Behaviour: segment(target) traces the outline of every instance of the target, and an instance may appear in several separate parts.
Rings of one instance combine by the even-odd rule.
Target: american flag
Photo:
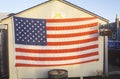
[[[13,17],[14,25],[15,46],[15,50],[16,66],[61,66],[68,65],[81,64],[96,61],[100,60],[99,59],[98,54],[99,56],[98,49],[98,25],[97,18],[95,17],[76,18],[57,19],[39,19],[29,18],[17,17]]]

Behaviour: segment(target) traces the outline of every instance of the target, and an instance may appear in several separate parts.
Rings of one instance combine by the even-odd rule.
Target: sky
[[[115,21],[116,13],[120,19],[120,0],[66,0],[76,5],[85,9],[94,13],[107,19],[111,22],[114,22]],[[24,10],[39,4],[43,2],[47,1],[49,0],[0,0],[0,13],[3,12],[13,13],[17,13]]]

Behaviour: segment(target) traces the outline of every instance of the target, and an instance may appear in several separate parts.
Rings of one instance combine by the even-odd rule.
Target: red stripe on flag
[[[19,67],[24,66],[25,67],[29,67],[27,66],[32,67],[45,67],[58,66],[64,66],[68,65],[81,64],[92,62],[100,60],[97,58],[96,59],[88,60],[82,62],[78,62],[67,64],[56,64],[58,65],[54,64],[53,65],[45,64],[47,65],[41,64],[37,65],[35,64],[34,64],[30,63],[32,64],[27,64],[17,63],[16,66]]]
[[[95,17],[88,17],[84,18],[72,18],[64,19],[66,18],[62,19],[47,19],[46,22],[49,23],[62,22],[70,22],[83,21],[95,19],[98,19]]]
[[[81,40],[70,41],[64,42],[48,42],[48,46],[59,46],[66,45],[79,44],[90,42],[99,40],[98,39],[98,37],[93,37],[95,38],[92,38]]]
[[[93,34],[98,33],[98,30],[95,30],[91,31],[79,33],[66,34],[47,34],[47,38],[63,38],[72,37],[81,36]]]
[[[48,30],[66,30],[79,29],[88,28],[92,27],[96,27],[98,25],[97,21],[96,23],[86,24],[82,25],[78,25],[74,26],[76,25],[72,26],[60,26],[62,27],[55,26],[57,27],[53,26],[55,27],[50,26],[45,28]]]
[[[24,52],[28,53],[26,52],[31,53],[66,53],[73,52],[82,51],[95,48],[98,48],[98,44],[94,44],[96,45],[85,46],[87,47],[75,48],[67,49],[63,49],[59,50],[61,49],[57,50],[51,50],[53,49],[40,50],[34,49],[30,48],[32,49],[20,48],[16,48],[16,52]]]
[[[68,60],[77,59],[81,58],[88,57],[96,55],[98,55],[98,52],[94,52],[90,53],[81,55],[74,56],[62,57],[35,57],[21,56],[16,56],[16,59],[27,60],[41,61],[57,61]]]

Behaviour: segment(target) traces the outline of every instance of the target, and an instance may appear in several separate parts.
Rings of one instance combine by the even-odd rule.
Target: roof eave
[[[50,2],[48,1],[50,0],[46,1],[37,5],[34,6],[24,10],[17,13],[16,12],[14,16],[26,11],[33,8],[38,6],[41,5],[46,4],[44,3]],[[9,16],[7,17],[0,20],[0,21],[4,20],[13,16]]]
[[[59,1],[70,6],[75,8],[79,10],[83,10],[82,11],[89,14],[93,16],[96,16],[100,19],[106,21],[104,22],[109,22],[109,20],[102,17],[96,14],[85,9],[71,3],[65,0],[57,0]],[[40,5],[42,5],[51,1],[53,0],[49,0],[47,1],[32,7],[24,10],[15,14],[16,15],[17,15],[27,10],[31,9]],[[1,21],[5,19],[12,17],[10,16],[7,17],[3,19],[1,19]]]
[[[86,13],[90,14],[90,15],[98,17],[100,19],[106,21],[104,22],[109,22],[109,20],[102,17],[94,13],[87,10],[83,8],[73,4],[65,0],[57,0],[59,1],[73,7]]]

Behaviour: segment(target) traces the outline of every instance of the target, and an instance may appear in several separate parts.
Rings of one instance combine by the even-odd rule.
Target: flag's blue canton
[[[17,44],[32,45],[46,45],[47,44],[46,33],[46,20],[42,19],[32,19],[24,18],[14,17],[14,21],[15,35],[15,43]]]

